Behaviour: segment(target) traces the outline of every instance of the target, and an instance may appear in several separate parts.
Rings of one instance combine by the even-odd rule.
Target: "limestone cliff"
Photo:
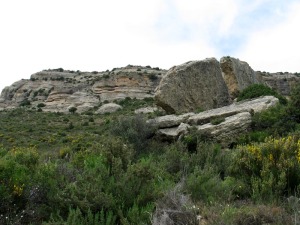
[[[148,97],[153,97],[155,89],[160,81],[161,77],[166,71],[158,68],[135,66],[129,66],[121,68],[116,68],[111,71],[99,72],[95,72],[65,71],[61,69],[43,71],[33,74],[29,80],[23,80],[16,82],[10,86],[3,89],[0,98],[0,109],[13,108],[23,105],[30,104],[33,108],[42,103],[44,104],[43,111],[68,112],[69,107],[76,107],[78,112],[82,112],[99,105],[102,102],[110,102],[118,99],[122,99],[128,97],[141,99]]]

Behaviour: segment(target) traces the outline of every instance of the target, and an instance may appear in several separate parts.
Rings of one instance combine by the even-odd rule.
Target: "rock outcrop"
[[[193,113],[185,113],[187,114],[177,115],[167,115],[163,116],[148,120],[147,123],[152,124],[154,127],[159,128],[168,128],[180,125],[181,123],[185,123],[191,116],[196,115]]]
[[[255,99],[242,101],[240,102],[236,102],[228,106],[223,107],[202,112],[195,115],[191,116],[187,120],[189,124],[198,125],[204,124],[207,123],[213,119],[221,117],[225,118],[226,117],[230,116],[243,112],[248,112],[254,114],[252,113],[260,112],[269,108],[276,105],[279,101],[276,97],[270,96],[264,96]]]
[[[43,111],[60,112],[68,112],[69,107],[76,107],[78,112],[80,113],[97,107],[103,103],[107,103],[126,98],[134,98],[141,99],[155,97],[158,106],[160,106],[169,114],[175,113],[179,114],[191,112],[197,112],[222,107],[230,104],[238,92],[252,84],[257,83],[265,84],[285,96],[289,96],[294,85],[300,84],[300,73],[277,73],[255,72],[247,63],[231,57],[222,57],[219,63],[216,59],[211,58],[200,61],[191,61],[172,68],[168,71],[157,68],[145,67],[128,65],[122,68],[116,68],[111,71],[97,72],[98,71],[89,72],[73,71],[60,69],[50,70],[46,70],[33,74],[29,80],[24,79],[16,82],[10,86],[3,89],[0,98],[0,110],[7,109],[12,109],[21,106],[26,106],[37,109],[39,104],[44,103]],[[147,112],[146,108],[143,113]]]
[[[265,84],[275,90],[279,93],[285,96],[289,96],[291,93],[291,91],[295,85],[300,84],[300,74],[296,73],[294,74],[285,72],[285,73],[279,72],[281,73],[274,73],[260,72],[256,72],[259,77],[261,77],[262,81],[261,83]]]
[[[94,113],[99,114],[112,113],[122,109],[122,106],[119,105],[114,103],[108,103],[103,105]]]
[[[222,57],[220,61],[220,65],[221,67],[224,80],[227,86],[232,99],[234,99],[240,91],[244,89],[250,85],[255,83],[259,83],[259,81],[254,70],[245,62],[231,57]]]
[[[165,140],[176,140],[182,135],[187,133],[189,128],[192,126],[196,127],[199,132],[206,135],[210,138],[224,145],[230,144],[232,142],[239,136],[249,130],[251,122],[251,117],[253,113],[260,112],[276,105],[279,101],[278,99],[272,96],[266,96],[250,100],[234,103],[228,106],[223,107],[202,112],[197,114],[191,113],[180,115],[168,115],[149,120],[146,122],[158,128],[157,136]],[[219,124],[215,124],[213,120],[223,118]]]
[[[24,103],[29,104],[33,107],[37,107],[41,103],[46,104],[42,111],[63,112],[68,112],[68,108],[72,107],[76,107],[78,112],[83,112],[100,105],[102,102],[111,102],[115,100],[123,99],[127,97],[141,99],[154,96],[154,91],[160,81],[161,77],[166,71],[158,68],[135,66],[129,66],[121,68],[116,68],[111,71],[99,72],[88,72],[72,71],[60,69],[43,71],[33,74],[29,80],[21,80],[6,88],[2,92],[0,98],[0,109],[17,108]]]
[[[224,146],[228,145],[236,141],[237,137],[248,132],[252,121],[250,112],[242,112],[225,118],[225,121],[219,124],[214,125],[210,123],[199,126],[196,126],[198,131],[203,134],[208,136],[208,137]]]
[[[169,113],[181,113],[192,112],[200,109],[205,110],[213,108],[217,108],[229,104],[230,102],[228,90],[223,78],[219,62],[214,57],[200,61],[193,61],[171,68],[163,77],[156,91],[155,96],[158,105],[160,106]]]

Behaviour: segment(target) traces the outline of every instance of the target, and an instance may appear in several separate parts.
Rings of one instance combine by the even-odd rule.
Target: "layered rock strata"
[[[42,103],[44,104],[43,111],[62,112],[68,112],[69,107],[76,107],[78,112],[83,112],[98,106],[104,102],[110,102],[128,97],[133,98],[141,99],[154,96],[154,91],[160,81],[161,77],[166,71],[158,68],[135,66],[129,66],[121,68],[116,68],[111,71],[95,72],[66,71],[61,69],[53,70],[45,70],[32,75],[29,80],[23,80],[16,82],[10,86],[3,89],[0,98],[0,110],[11,108],[15,108],[24,105],[30,105],[35,108]]]

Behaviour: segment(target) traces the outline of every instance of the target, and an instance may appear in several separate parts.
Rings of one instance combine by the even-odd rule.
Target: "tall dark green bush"
[[[292,90],[290,99],[288,107],[288,112],[292,118],[293,119],[298,123],[300,123],[300,84],[297,84]]]

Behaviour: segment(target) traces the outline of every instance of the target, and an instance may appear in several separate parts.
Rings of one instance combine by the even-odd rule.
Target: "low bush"
[[[296,192],[298,187],[300,184],[300,140],[292,135],[285,138],[267,138],[264,143],[247,145],[238,147],[233,158],[231,168],[232,175],[242,180],[249,185],[251,192],[249,192],[249,196],[251,195],[254,200],[259,200],[276,201],[288,194]]]
[[[294,130],[296,126],[296,122],[293,118],[289,113],[286,106],[284,106],[279,104],[274,107],[272,107],[267,110],[263,111],[259,113],[255,113],[252,119],[252,129],[255,131],[260,131],[269,133],[269,135],[285,135],[289,132]]]
[[[281,104],[287,104],[287,100],[281,95],[276,92],[269,87],[262,84],[253,84],[243,90],[238,94],[237,101],[240,101],[248,99],[256,98],[262,96],[266,96],[270,95],[275,97],[278,98]]]

